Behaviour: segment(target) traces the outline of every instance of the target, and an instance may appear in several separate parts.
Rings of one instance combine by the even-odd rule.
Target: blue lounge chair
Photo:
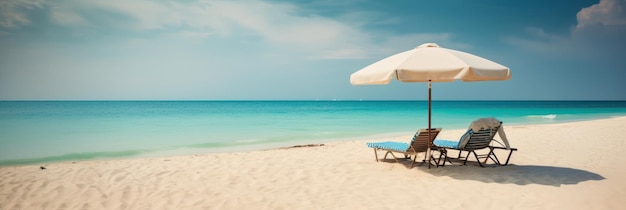
[[[430,135],[430,140],[429,135],[428,129],[421,129],[414,135],[412,139],[409,143],[399,142],[390,142],[392,141],[383,142],[367,143],[367,146],[374,149],[376,160],[378,163],[379,159],[377,154],[377,150],[381,150],[386,151],[385,155],[383,159],[386,159],[388,154],[391,154],[396,161],[399,162],[397,157],[392,153],[400,153],[405,155],[405,157],[410,159],[413,155],[413,161],[410,168],[412,168],[416,161],[418,153],[425,152],[428,150],[429,146],[432,146],[432,143],[441,130],[441,128],[431,128]]]
[[[497,146],[491,146],[492,140],[495,141],[494,136],[502,125],[502,121],[498,126],[477,131],[475,131],[470,128],[466,133],[462,135],[459,141],[441,140],[438,139],[433,142],[435,147],[440,153],[439,159],[444,158],[443,164],[444,166],[446,161],[451,163],[450,159],[463,160],[463,165],[466,165],[470,155],[473,154],[480,166],[484,167],[483,163],[487,163],[490,159],[497,164],[502,166],[507,165],[513,152],[518,150],[515,148],[509,148]],[[494,152],[494,149],[504,149],[510,151],[505,162],[501,163]],[[448,155],[448,150],[458,150],[459,152],[457,158],[450,158]],[[488,149],[490,151],[486,154],[478,154],[476,150]],[[467,155],[462,159],[461,158],[463,152],[467,152]],[[482,164],[480,158],[485,158]]]

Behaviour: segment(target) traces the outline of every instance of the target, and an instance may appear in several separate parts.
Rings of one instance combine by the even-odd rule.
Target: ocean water
[[[374,136],[379,137],[409,135],[418,129],[427,127],[427,101],[421,101],[22,101],[2,101],[0,105],[0,165],[36,164],[49,162],[157,156],[265,149],[303,144],[350,140]],[[626,101],[433,101],[432,106],[432,126],[447,129],[465,129],[472,120],[484,117],[495,117],[503,121],[505,127],[511,125],[555,123],[626,116]]]

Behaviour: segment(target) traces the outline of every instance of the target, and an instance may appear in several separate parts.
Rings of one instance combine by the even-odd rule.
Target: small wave
[[[548,114],[546,115],[529,115],[525,117],[530,118],[548,119],[554,119],[558,116],[555,114]]]

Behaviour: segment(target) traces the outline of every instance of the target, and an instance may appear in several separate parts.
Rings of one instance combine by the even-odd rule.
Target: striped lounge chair
[[[388,154],[391,154],[396,161],[399,162],[397,157],[393,153],[400,153],[405,155],[405,158],[410,158],[414,155],[411,167],[412,168],[416,161],[418,153],[426,152],[430,144],[432,146],[433,139],[434,140],[441,130],[441,128],[431,128],[430,140],[429,138],[428,129],[420,129],[413,137],[410,143],[398,142],[390,142],[392,141],[383,142],[367,143],[367,146],[374,149],[376,160],[378,163],[379,159],[377,153],[378,150],[386,151],[385,155],[383,159],[386,159]]]
[[[483,167],[490,159],[497,164],[502,166],[507,165],[513,152],[518,150],[515,148],[508,148],[510,151],[505,163],[501,163],[494,152],[494,149],[508,149],[504,147],[491,146],[491,143],[495,135],[502,124],[500,121],[500,125],[496,127],[474,131],[470,128],[458,141],[442,140],[438,139],[433,142],[435,147],[440,153],[439,160],[444,156],[443,166],[447,160],[450,164],[452,159],[462,160],[465,166],[471,153],[473,154],[480,166]],[[448,150],[458,150],[458,155],[455,159],[448,156]],[[476,150],[488,149],[488,154],[478,154]],[[463,152],[467,152],[464,158],[461,157]],[[479,160],[485,158],[482,164]]]

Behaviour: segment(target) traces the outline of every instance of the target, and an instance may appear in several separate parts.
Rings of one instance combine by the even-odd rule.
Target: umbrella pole
[[[431,149],[432,145],[431,138],[431,80],[428,80],[428,146],[425,159],[426,160],[428,161],[428,167],[430,168],[431,166],[430,161]]]

